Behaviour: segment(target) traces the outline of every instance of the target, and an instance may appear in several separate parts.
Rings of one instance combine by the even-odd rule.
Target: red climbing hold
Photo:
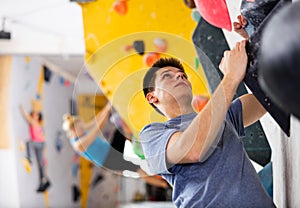
[[[225,0],[195,0],[196,7],[201,15],[206,21],[212,25],[217,27],[226,29],[230,31],[232,30],[232,25],[226,2]]]

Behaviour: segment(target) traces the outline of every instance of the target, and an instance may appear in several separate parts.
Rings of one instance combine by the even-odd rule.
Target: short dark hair
[[[156,61],[148,70],[145,75],[143,81],[143,88],[144,96],[146,97],[148,93],[154,91],[155,84],[154,83],[156,76],[156,72],[160,69],[166,67],[174,67],[179,69],[183,71],[184,73],[184,68],[180,61],[178,59],[171,57],[169,58],[161,58]],[[158,113],[163,114],[157,108],[154,104],[150,103],[150,104]]]
[[[30,114],[30,116],[33,116],[34,113],[37,113],[38,115],[38,121],[41,122],[43,121],[43,116],[41,112],[37,112],[31,111]]]

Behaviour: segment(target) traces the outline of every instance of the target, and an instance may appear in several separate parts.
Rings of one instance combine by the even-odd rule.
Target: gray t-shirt
[[[151,172],[160,175],[168,181],[173,188],[173,202],[178,207],[197,207],[214,207],[218,208],[227,207],[242,207],[261,208],[275,207],[271,199],[263,187],[258,176],[243,147],[241,137],[245,137],[242,116],[242,105],[239,99],[236,99],[231,105],[226,117],[218,143],[215,145],[205,161],[195,163],[170,165],[166,159],[166,146],[171,135],[176,132],[185,130],[197,114],[193,113],[174,118],[164,123],[153,123],[144,127],[140,134],[140,138],[144,153]]]

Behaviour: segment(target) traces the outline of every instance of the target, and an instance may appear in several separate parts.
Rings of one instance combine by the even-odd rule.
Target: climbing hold
[[[69,84],[71,84],[69,80],[65,80],[64,82],[64,86],[68,86],[67,87],[71,85]]]
[[[201,95],[195,95],[194,97],[193,95],[192,105],[194,109],[196,112],[200,112],[207,103],[209,99],[208,97]]]
[[[191,14],[192,18],[195,22],[199,22],[199,21],[201,17],[201,16],[198,10],[197,9],[193,9]]]
[[[194,0],[184,0],[184,2],[187,7],[192,9],[196,7]]]
[[[292,113],[300,119],[300,93],[297,92],[300,87],[300,58],[299,60],[300,52],[300,46],[299,42],[300,30],[299,24],[300,18],[300,2],[291,3],[286,5],[273,16],[271,18],[263,31],[260,50],[258,78],[259,83],[268,96],[284,111],[288,113]]]
[[[113,7],[114,11],[118,13],[118,14],[123,16],[126,15],[128,7],[127,9],[127,0],[119,0],[115,2],[114,1]]]
[[[162,53],[166,52],[167,48],[167,44],[166,40],[165,40],[161,38],[155,38],[154,40],[154,44],[156,48],[156,52],[161,53]]]
[[[21,162],[25,169],[27,173],[31,173],[32,171],[30,163],[28,159],[24,158],[22,158]]]
[[[73,184],[75,185],[72,185],[72,196],[73,202],[77,202],[80,198],[81,192],[80,194],[80,190],[77,185]]]
[[[73,177],[77,177],[78,172],[79,168],[79,166],[78,162],[77,162],[73,164],[72,169],[72,175]]]
[[[160,54],[158,53],[151,52],[147,54],[143,57],[143,61],[146,66],[151,67],[153,63],[159,59],[160,58]]]
[[[64,78],[63,77],[59,77],[59,83],[62,85],[64,85]]]
[[[41,96],[38,92],[36,95],[36,99],[39,100],[41,99]]]
[[[52,76],[52,72],[48,67],[44,65],[43,68],[44,72],[43,70],[44,74],[44,81],[49,82],[50,82]]]
[[[126,45],[125,47],[124,45],[124,49],[127,53],[128,52],[134,47],[131,45]]]
[[[200,13],[203,18],[209,23],[217,27],[226,29],[229,31],[233,30],[232,29],[232,25],[227,6],[225,0],[216,0],[212,1],[202,0],[195,0],[196,7]]]
[[[195,69],[198,69],[200,64],[199,58],[197,56],[195,59]]]
[[[145,46],[144,41],[140,40],[136,40],[135,42],[134,40],[133,47],[137,52],[139,55],[143,55],[145,51]]]
[[[25,63],[30,63],[31,60],[29,56],[26,56],[24,57]]]
[[[20,139],[18,141],[18,148],[20,152],[23,152],[25,150],[25,146],[23,141]]]
[[[100,83],[101,88],[102,88],[106,86],[106,82],[103,80],[101,80]]]
[[[97,184],[99,184],[104,178],[104,177],[101,173],[97,173],[97,174],[92,181],[91,186],[93,188],[95,188]]]
[[[62,150],[63,146],[63,141],[61,137],[62,137],[62,135],[61,131],[57,131],[55,142],[55,147],[57,152],[60,152]]]
[[[142,148],[140,141],[134,137],[132,140],[132,145],[133,151],[137,156],[143,160],[145,159],[145,158]]]

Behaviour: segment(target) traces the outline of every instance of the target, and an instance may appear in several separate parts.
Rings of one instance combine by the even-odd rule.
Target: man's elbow
[[[177,161],[179,161],[179,163],[192,163],[199,162],[200,155],[199,152],[194,151],[191,151],[187,152],[184,156],[183,155],[181,159],[180,157]],[[175,162],[174,160],[173,162]]]
[[[245,127],[247,127],[260,120],[267,112],[263,106],[260,106],[260,108],[258,108],[254,118],[249,122],[248,123]]]
[[[191,154],[188,158],[189,161],[193,163],[199,162],[199,161],[201,157],[199,153],[198,154],[194,153],[195,154]]]
[[[257,104],[253,106],[257,106],[252,110],[255,110],[256,112],[257,117],[256,119],[258,120],[262,117],[267,113],[267,111],[263,105],[253,96],[255,95],[252,95],[255,100]]]
[[[262,105],[260,112],[261,115],[260,118],[264,116],[267,112],[267,111]]]

